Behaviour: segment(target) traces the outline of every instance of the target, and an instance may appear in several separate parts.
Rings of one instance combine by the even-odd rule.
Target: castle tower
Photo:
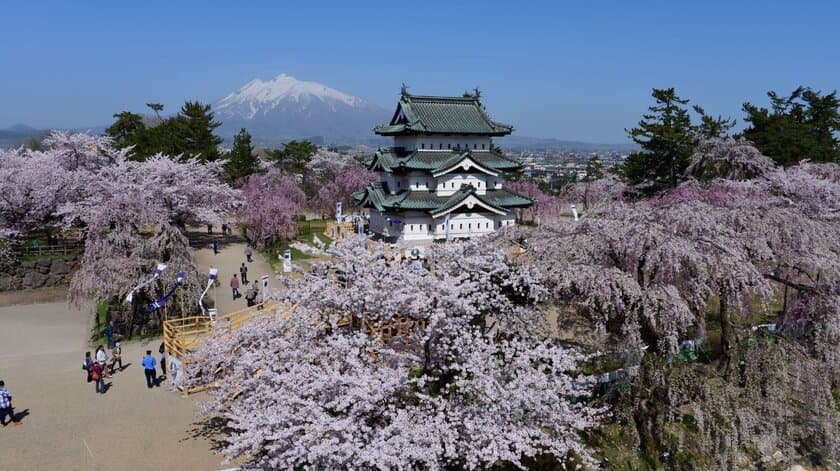
[[[459,97],[441,97],[410,95],[404,88],[391,122],[375,127],[374,132],[380,136],[393,136],[393,146],[378,149],[368,163],[369,168],[380,173],[380,182],[373,183],[354,195],[356,203],[370,209],[370,231],[392,242],[418,245],[448,238],[468,238],[491,233],[500,228],[515,224],[514,209],[532,206],[533,200],[504,189],[504,174],[521,171],[521,163],[506,157],[492,143],[492,137],[509,135],[514,127],[491,120],[481,103],[479,91]]]

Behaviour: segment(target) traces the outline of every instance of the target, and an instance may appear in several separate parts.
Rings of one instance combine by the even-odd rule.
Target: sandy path
[[[233,274],[239,275],[239,268],[244,261],[248,269],[248,279],[249,283],[255,280],[259,282],[261,275],[269,275],[270,287],[276,287],[275,272],[264,258],[254,250],[253,262],[247,264],[244,252],[247,245],[243,242],[234,242],[220,246],[220,253],[215,255],[210,247],[193,249],[195,260],[201,274],[207,273],[211,265],[219,270],[218,280],[221,285],[208,291],[208,298],[215,300],[219,315],[248,307],[245,298],[246,290],[241,285],[240,290],[243,296],[235,301],[232,298],[231,289],[229,285]]]
[[[0,376],[14,396],[13,403],[18,414],[29,411],[22,419],[23,426],[0,428],[0,469],[19,470],[150,470],[214,470],[227,467],[220,465],[222,458],[211,451],[210,443],[203,439],[189,438],[195,420],[194,406],[200,395],[186,399],[162,386],[151,390],[147,389],[140,361],[147,348],[156,353],[161,339],[122,343],[125,369],[105,381],[111,385],[106,394],[96,395],[93,383],[87,383],[81,365],[85,350],[94,350],[87,345],[92,319],[89,311],[70,310],[65,302],[42,302],[38,304],[20,304],[38,300],[51,301],[63,297],[63,293],[33,292],[0,296],[0,325]],[[232,240],[222,246],[217,256],[208,248],[195,249],[196,261],[204,274],[211,264],[220,269],[221,286],[210,291],[209,296],[216,299],[220,314],[247,307],[244,297],[233,300],[228,286],[231,276],[245,260],[244,253],[245,244]],[[273,269],[261,256],[255,253],[253,262],[247,263],[250,281],[267,273],[275,284]]]
[[[186,438],[194,420],[193,402],[167,390],[165,386],[151,390],[146,387],[140,360],[145,349],[157,350],[159,340],[123,344],[124,370],[107,381],[112,385],[105,395],[96,395],[93,383],[87,383],[81,364],[88,334],[89,314],[69,309],[65,303],[49,303],[0,308],[0,375],[14,396],[13,403],[18,414],[28,409],[29,414],[22,419],[23,426],[0,428],[0,468],[12,470],[104,470],[111,469],[134,470],[218,470],[221,459],[211,452],[209,443],[203,440]],[[88,444],[93,456],[86,455],[84,442]]]

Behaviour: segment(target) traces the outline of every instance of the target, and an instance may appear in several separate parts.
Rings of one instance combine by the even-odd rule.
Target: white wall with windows
[[[434,136],[395,136],[394,141],[394,147],[402,147],[407,150],[450,151],[457,149],[460,150],[468,149],[473,150],[490,150],[492,139],[486,136],[458,135],[436,135]]]

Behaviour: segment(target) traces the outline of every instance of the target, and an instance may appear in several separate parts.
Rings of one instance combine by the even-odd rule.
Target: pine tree
[[[631,154],[626,160],[622,170],[623,175],[628,183],[636,185],[644,183],[650,191],[668,187],[675,187],[683,178],[683,173],[688,164],[693,147],[695,129],[692,125],[689,113],[685,105],[690,100],[678,98],[674,88],[667,89],[653,89],[652,95],[656,102],[643,117],[638,126],[626,131],[632,140],[641,146],[642,150]]]
[[[244,127],[235,136],[232,150],[227,157],[228,161],[225,163],[224,168],[229,177],[230,182],[234,182],[247,177],[252,174],[259,172],[260,168],[260,162],[258,156],[254,153],[254,149],[251,142],[252,138]]]
[[[205,105],[197,101],[187,101],[183,106],[175,119],[174,154],[183,154],[187,157],[196,157],[202,162],[217,161],[221,156],[217,146],[222,143],[222,139],[213,134],[214,130],[222,124],[214,120],[214,116],[210,105]]]
[[[815,162],[840,162],[840,142],[835,135],[840,131],[840,102],[835,91],[825,96],[808,88],[799,87],[788,96],[780,96],[772,91],[768,93],[771,103],[771,109],[761,108],[749,103],[743,104],[743,111],[748,115],[745,119],[751,126],[743,131],[744,137],[755,144],[762,153],[772,158],[778,163],[785,166],[793,165],[806,158]]]

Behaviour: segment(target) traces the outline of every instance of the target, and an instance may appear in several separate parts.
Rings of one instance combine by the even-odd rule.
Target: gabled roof
[[[488,211],[501,215],[508,213],[505,209],[483,200],[476,192],[476,188],[471,185],[466,185],[454,194],[442,205],[434,210],[430,211],[431,215],[436,218],[444,215],[466,205],[471,209],[476,205]]]
[[[506,157],[502,154],[492,150],[464,150],[437,151],[425,150],[407,151],[402,148],[379,148],[371,159],[367,161],[368,168],[372,170],[380,170],[388,172],[418,170],[436,173],[446,170],[468,158],[478,165],[496,172],[501,171],[513,171],[521,169],[521,163]]]
[[[478,195],[476,189],[469,184],[449,196],[438,196],[432,192],[421,190],[404,190],[395,194],[390,194],[387,185],[380,182],[369,183],[365,190],[353,194],[354,202],[360,206],[373,208],[381,212],[391,210],[397,211],[406,210],[426,211],[436,217],[450,209],[454,210],[470,196],[474,195],[489,211],[500,211],[505,212],[510,209],[528,207],[535,202],[531,199],[507,190],[488,190],[482,195]]]
[[[411,95],[404,92],[401,97],[391,121],[387,124],[376,126],[373,131],[380,135],[425,134],[473,134],[478,135],[501,136],[509,134],[513,131],[513,126],[497,122],[490,119],[481,103],[479,94],[472,95],[466,94],[462,97],[442,97]]]

